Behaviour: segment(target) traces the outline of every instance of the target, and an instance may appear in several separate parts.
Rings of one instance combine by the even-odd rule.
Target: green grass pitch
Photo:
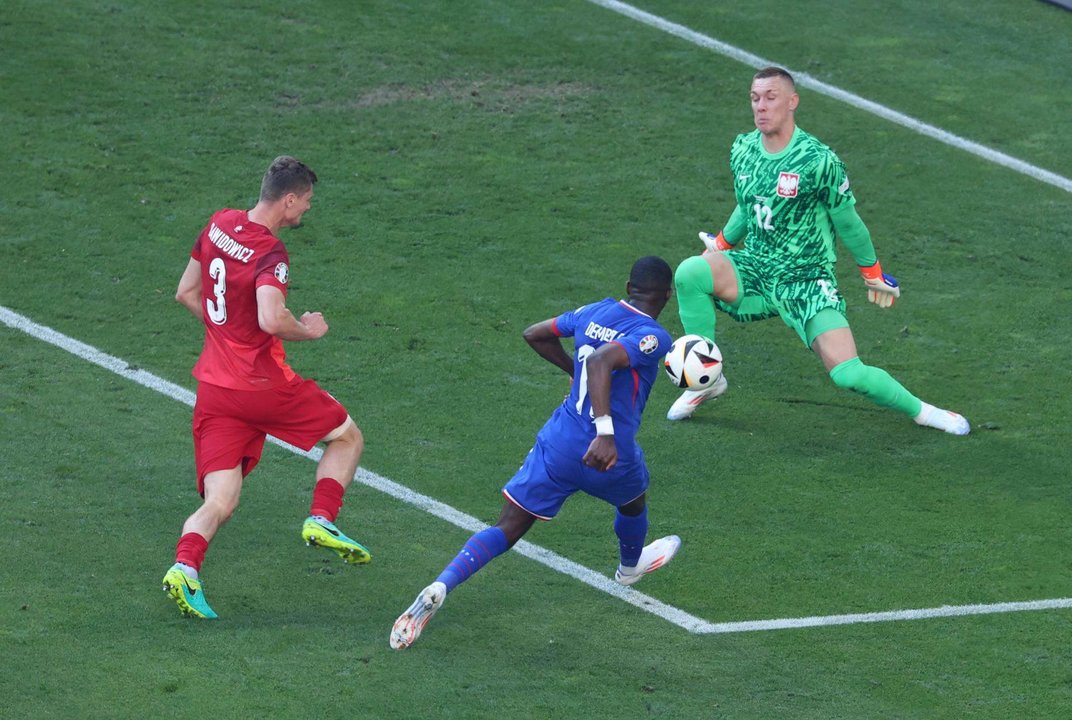
[[[321,177],[305,226],[284,233],[292,258],[291,308],[323,311],[332,329],[323,341],[289,346],[292,365],[340,398],[366,432],[365,468],[488,523],[501,506],[500,492],[566,388],[565,377],[526,348],[523,327],[593,299],[621,294],[631,261],[651,253],[675,263],[699,250],[695,231],[716,228],[730,212],[729,143],[749,126],[749,66],[585,0],[426,2],[411,0],[150,3],[8,0],[0,11],[0,140],[5,151],[0,206],[0,305],[187,389],[202,331],[172,297],[192,242],[212,210],[253,204],[261,171],[277,153],[301,156]],[[159,589],[183,520],[196,506],[189,407],[0,323],[0,716],[17,718],[275,717],[454,718],[1067,718],[1072,702],[1071,609],[723,634],[696,634],[516,553],[508,553],[454,593],[414,648],[398,654],[387,647],[390,624],[453,555],[470,533],[397,498],[355,484],[339,525],[373,550],[373,564],[350,568],[299,540],[312,485],[312,462],[269,445],[234,518],[212,544],[203,572],[219,623],[186,622]],[[870,306],[848,257],[838,266],[860,352],[926,400],[964,412],[975,428],[967,439],[925,430],[832,387],[817,361],[778,320],[744,327],[718,319],[731,391],[691,421],[674,426],[662,418],[675,393],[668,382],[656,386],[641,437],[652,471],[651,534],[680,533],[685,543],[676,561],[636,590],[707,623],[727,623],[1072,597],[1069,466],[1072,193],[804,88],[797,122],[839,151],[886,270],[900,278],[905,296],[890,312]],[[1072,14],[1040,2],[706,3],[646,0],[641,9],[1067,179],[1071,176]],[[617,560],[609,508],[580,496],[527,540],[609,576]],[[661,319],[680,333],[673,301]]]

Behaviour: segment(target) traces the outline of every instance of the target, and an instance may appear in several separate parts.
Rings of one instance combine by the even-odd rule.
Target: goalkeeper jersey
[[[832,265],[835,261],[835,228],[829,212],[855,205],[844,166],[833,150],[797,126],[787,148],[773,155],[763,148],[761,133],[757,130],[738,136],[731,149],[730,161],[739,216],[744,220],[747,231],[747,247],[750,253],[773,262],[787,271],[796,268]],[[727,237],[735,244],[739,239],[728,226]]]

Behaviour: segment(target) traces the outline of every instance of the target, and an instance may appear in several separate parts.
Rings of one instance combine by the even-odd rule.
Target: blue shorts
[[[636,460],[626,465],[620,463],[608,471],[602,472],[584,465],[580,457],[568,458],[544,447],[538,440],[518,471],[501,490],[508,500],[522,509],[542,520],[550,520],[556,515],[568,497],[579,490],[618,507],[626,504],[646,492],[649,484],[649,473],[640,450]]]

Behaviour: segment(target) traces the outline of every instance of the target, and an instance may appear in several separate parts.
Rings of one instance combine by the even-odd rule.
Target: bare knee
[[[642,495],[627,503],[618,507],[619,512],[626,516],[634,517],[643,513],[646,505],[646,501],[645,494]]]
[[[502,531],[508,542],[508,547],[512,547],[532,526],[536,520],[535,516],[509,502],[505,503],[496,525]]]
[[[202,507],[214,516],[220,524],[225,523],[230,520],[237,508],[239,499],[237,495],[234,496],[214,497],[206,499]]]
[[[359,457],[363,451],[364,443],[363,433],[361,431],[352,420],[348,418],[347,422],[334,433],[326,441],[329,447],[337,448],[340,450],[348,450],[350,455]]]
[[[241,470],[241,464],[228,470],[214,471],[207,474],[203,481],[204,501],[201,507],[193,517],[199,517],[209,519],[219,525],[230,519],[238,505],[242,486],[243,476]]]
[[[363,435],[356,424],[349,415],[348,415],[343,423],[323,438],[323,442],[328,443],[340,442],[344,444],[350,443],[359,446],[363,446]]]

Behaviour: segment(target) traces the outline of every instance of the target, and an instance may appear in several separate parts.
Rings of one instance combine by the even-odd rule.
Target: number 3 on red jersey
[[[227,319],[227,313],[224,295],[226,291],[226,268],[223,259],[217,257],[212,260],[209,266],[209,277],[214,280],[213,291],[215,302],[210,298],[205,299],[207,313],[210,320],[217,325],[223,325]]]

